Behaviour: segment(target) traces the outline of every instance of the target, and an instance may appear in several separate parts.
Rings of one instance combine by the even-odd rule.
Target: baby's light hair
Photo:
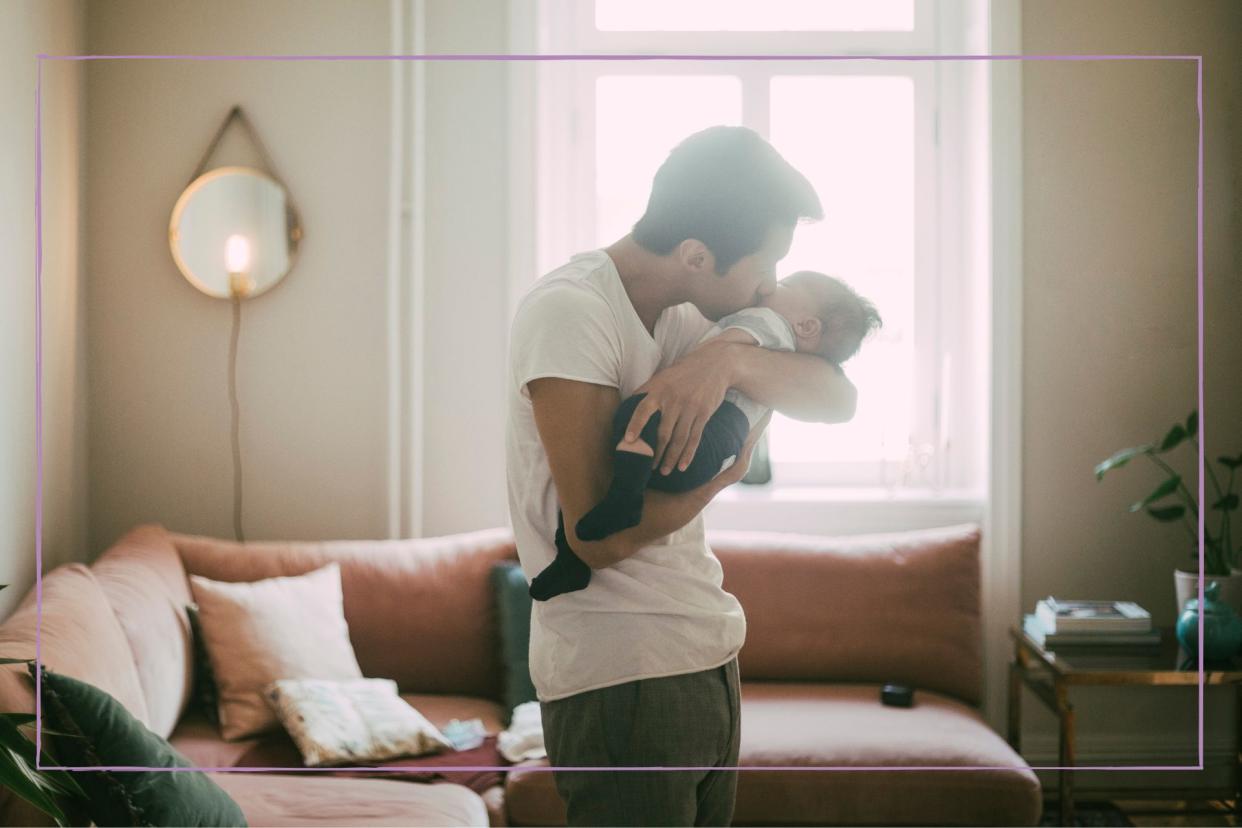
[[[839,365],[855,355],[864,340],[882,325],[882,320],[874,304],[859,295],[843,281],[819,272],[803,270],[783,278],[782,283],[805,288],[816,300],[817,307],[816,316],[820,319],[822,332],[817,354],[830,362]]]

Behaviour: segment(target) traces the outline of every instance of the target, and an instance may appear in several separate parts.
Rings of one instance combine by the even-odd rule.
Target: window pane
[[[596,86],[596,244],[607,245],[627,234],[646,208],[654,174],[674,146],[692,133],[716,124],[739,125],[741,116],[741,84],[734,76],[677,76],[600,76]]]
[[[914,280],[914,85],[909,77],[845,76],[780,76],[771,81],[771,141],[784,157],[811,180],[824,206],[825,220],[798,227],[792,249],[780,266],[781,276],[802,269],[818,270],[842,279],[876,305],[884,325],[843,368],[858,390],[858,407],[853,421],[839,425],[803,423],[774,414],[769,433],[771,458],[776,462],[813,462],[898,460],[906,456],[913,423],[915,353],[912,340]]]
[[[603,31],[911,31],[914,27],[914,0],[762,0],[676,0],[595,0],[596,29]]]

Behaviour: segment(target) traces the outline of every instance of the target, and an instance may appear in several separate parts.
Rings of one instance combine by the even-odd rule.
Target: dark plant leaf
[[[1094,471],[1098,481],[1107,471],[1124,466],[1133,458],[1138,455],[1150,452],[1152,448],[1151,443],[1141,446],[1124,449],[1117,452],[1107,459],[1096,466]]]
[[[1128,511],[1135,512],[1139,511],[1154,502],[1167,496],[1176,491],[1181,482],[1181,475],[1174,475],[1164,481],[1151,493],[1146,498],[1131,505]]]
[[[34,661],[34,659],[3,658],[0,658],[0,664],[6,664],[29,663]]]
[[[1186,429],[1180,424],[1176,424],[1171,428],[1162,441],[1157,453],[1163,453],[1168,451],[1180,444],[1188,436]]]
[[[1150,515],[1159,521],[1164,522],[1171,522],[1180,519],[1185,513],[1185,507],[1181,505],[1173,505],[1175,506],[1153,508],[1149,507],[1147,511]]]
[[[1239,495],[1235,493],[1230,493],[1213,504],[1211,508],[1231,511],[1237,508],[1239,503]]]
[[[6,746],[0,749],[0,779],[6,788],[54,818],[58,825],[65,825],[66,821],[64,815],[51,794],[55,787],[39,772],[30,766],[21,754]]]
[[[1242,466],[1242,454],[1237,457],[1232,458],[1225,456],[1217,457],[1217,461],[1231,470],[1235,470],[1240,466]]]
[[[1187,419],[1186,425],[1185,427],[1188,437],[1193,438],[1197,436],[1197,426],[1198,414],[1197,409],[1191,412]]]

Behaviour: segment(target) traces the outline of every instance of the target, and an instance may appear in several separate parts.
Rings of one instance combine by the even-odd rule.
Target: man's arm
[[[566,537],[571,548],[593,569],[604,568],[625,558],[655,540],[680,529],[693,519],[721,489],[744,476],[749,458],[748,450],[728,469],[709,482],[687,492],[674,494],[647,490],[645,496],[641,523],[596,542],[581,541],[574,530],[578,520],[604,497],[610,483],[612,466],[612,418],[620,401],[618,391],[612,387],[558,378],[546,377],[530,381],[527,386],[532,403],[538,433],[547,455],[564,520]]]
[[[849,421],[855,415],[857,391],[839,367],[815,355],[776,351],[726,337],[727,331],[692,350],[675,363],[658,373],[637,390],[648,394],[635,409],[626,434],[634,439],[655,411],[662,412],[655,458],[661,458],[658,473],[668,473],[675,465],[684,470],[694,457],[704,426],[724,398],[725,391],[732,386],[745,395],[792,418],[812,422],[837,423]]]

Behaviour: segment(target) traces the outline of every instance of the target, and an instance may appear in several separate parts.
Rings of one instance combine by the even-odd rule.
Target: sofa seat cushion
[[[430,785],[382,779],[336,777],[325,779],[317,771],[298,774],[251,772],[215,772],[207,775],[239,804],[250,826],[482,826],[488,826],[487,808],[479,796],[465,787],[449,784]]]
[[[402,693],[402,698],[406,701],[438,728],[443,730],[454,717],[462,721],[477,718],[482,721],[486,733],[494,735],[504,729],[505,711],[502,705],[492,700],[472,696]]]
[[[743,682],[740,767],[821,766],[842,770],[781,770],[740,772],[734,818],[735,824],[852,825],[883,824],[1036,825],[1042,808],[1039,780],[1017,753],[989,727],[976,710],[942,694],[917,689],[913,708],[886,707],[879,702],[880,684],[843,684]],[[506,780],[506,799],[511,820],[516,825],[565,825],[565,813],[550,772],[520,768],[547,766],[546,759],[516,765]],[[883,770],[900,766],[1004,768],[1000,770]]]

